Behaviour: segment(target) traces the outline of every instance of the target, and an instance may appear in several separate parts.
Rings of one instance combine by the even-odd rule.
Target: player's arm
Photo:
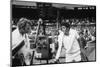
[[[55,58],[55,60],[58,60],[59,59],[62,46],[62,40],[63,34],[60,34],[58,37],[58,47],[57,52]]]

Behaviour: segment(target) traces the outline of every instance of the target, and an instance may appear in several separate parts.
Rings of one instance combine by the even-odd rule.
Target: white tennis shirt
[[[56,59],[58,59],[59,58],[62,46],[63,45],[66,50],[67,57],[70,53],[70,57],[72,55],[74,57],[78,55],[79,53],[80,55],[80,49],[79,44],[77,40],[79,37],[79,36],[76,30],[70,29],[69,34],[68,36],[64,35],[64,33],[60,31],[60,35],[58,37],[58,47],[59,45],[58,50],[56,55]]]
[[[25,38],[20,34],[18,28],[16,29],[12,32],[12,50],[16,48]]]

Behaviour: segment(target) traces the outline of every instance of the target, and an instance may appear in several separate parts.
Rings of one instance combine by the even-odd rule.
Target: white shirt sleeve
[[[24,39],[24,38],[19,32],[18,28],[12,32],[12,50],[16,48]]]
[[[58,37],[58,48],[55,59],[58,59],[60,57],[61,47],[62,49],[62,44],[63,32],[60,32],[60,35]]]

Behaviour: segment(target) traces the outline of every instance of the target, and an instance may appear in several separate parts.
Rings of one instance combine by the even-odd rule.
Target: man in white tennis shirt
[[[79,36],[76,30],[70,28],[70,25],[67,23],[63,23],[61,24],[61,28],[62,32],[61,30],[60,33],[58,37],[58,48],[55,59],[53,60],[56,61],[59,59],[62,46],[64,46],[64,47],[66,51],[65,50],[66,55],[65,53],[66,57],[65,59],[67,60],[64,62],[74,62],[72,61],[77,62],[81,61],[81,57],[80,52],[81,54],[80,49],[80,48],[77,38],[78,40]]]

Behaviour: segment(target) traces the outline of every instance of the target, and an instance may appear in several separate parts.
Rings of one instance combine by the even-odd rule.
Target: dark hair
[[[66,28],[70,28],[70,23],[63,23],[65,22],[61,23],[61,26],[65,26]]]
[[[81,32],[80,31],[79,35],[82,34],[83,35],[85,33]]]
[[[23,35],[23,34],[28,33],[29,30],[29,26],[31,26],[31,21],[25,18],[21,18],[19,21],[17,25],[18,25],[19,32]],[[28,25],[30,25],[28,26]]]

